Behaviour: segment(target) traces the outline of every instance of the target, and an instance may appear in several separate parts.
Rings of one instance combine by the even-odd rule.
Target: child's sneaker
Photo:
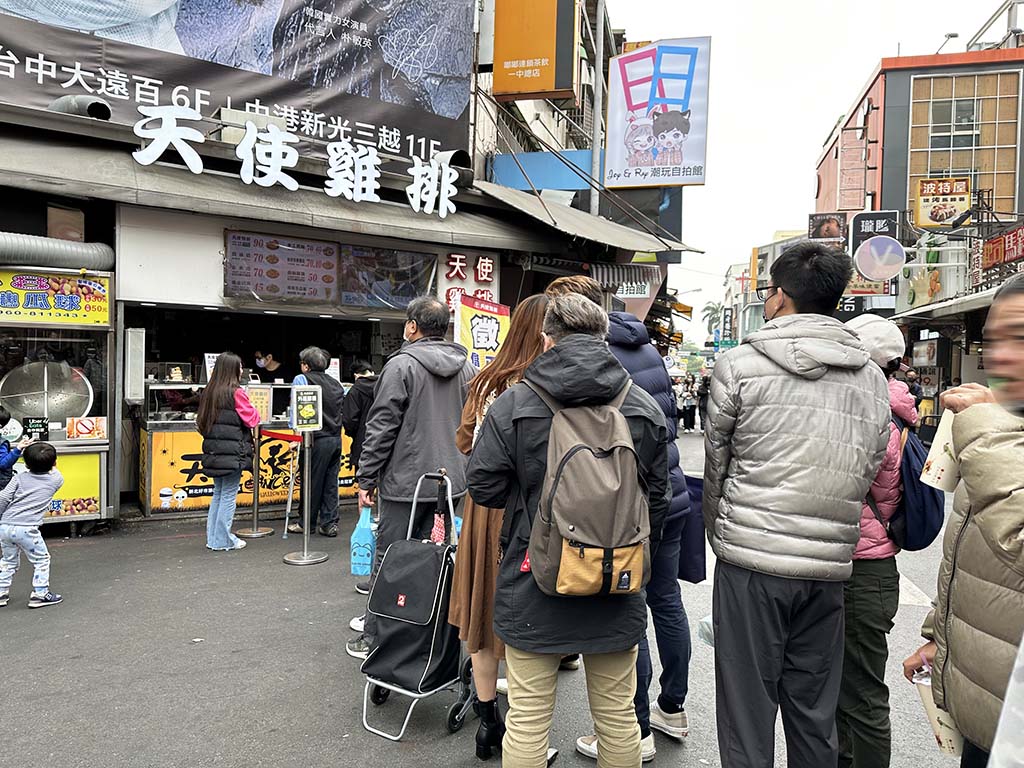
[[[3,607],[7,605],[9,601],[9,593],[0,594],[0,607]]]
[[[61,595],[47,591],[45,594],[33,593],[28,603],[28,609],[44,607],[61,603],[63,599]]]

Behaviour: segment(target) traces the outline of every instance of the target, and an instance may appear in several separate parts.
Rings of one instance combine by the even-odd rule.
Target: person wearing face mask
[[[272,383],[279,379],[286,383],[291,382],[294,377],[290,370],[283,363],[278,360],[276,355],[270,352],[264,352],[257,350],[254,355],[254,360],[260,379],[265,383]]]
[[[940,404],[955,413],[952,430],[954,451],[963,478],[954,496],[953,515],[946,526],[935,607],[921,630],[927,642],[904,661],[904,674],[909,680],[925,661],[932,667],[932,692],[937,706],[950,712],[965,740],[961,767],[978,768],[987,765],[1003,700],[1024,627],[1024,356],[1024,274],[1007,281],[995,295],[985,328],[985,365],[992,387],[969,383],[943,392]]]
[[[836,715],[842,672],[844,621],[843,582],[852,576],[854,551],[859,539],[862,504],[882,462],[890,437],[890,401],[886,379],[855,332],[832,317],[853,272],[850,259],[841,251],[810,241],[787,250],[771,266],[771,284],[759,293],[768,323],[718,360],[714,370],[709,398],[703,507],[706,531],[717,559],[713,596],[718,735],[722,768],[758,768],[773,762],[776,718],[781,706],[790,768],[821,768],[838,764]]]
[[[466,494],[466,457],[457,449],[456,438],[470,382],[477,370],[468,360],[467,349],[444,338],[451,318],[447,305],[431,297],[420,297],[409,303],[403,334],[406,344],[390,358],[380,373],[367,419],[357,475],[360,507],[372,506],[379,497],[376,555],[370,581],[371,588],[388,545],[406,537],[418,478],[444,467],[450,479],[453,498],[459,499]],[[346,643],[348,655],[365,660],[376,639],[376,622],[374,614],[366,613],[363,633]],[[413,529],[415,538],[428,538],[433,525],[436,500],[431,504],[421,496]],[[424,486],[423,494],[430,496],[429,486]]]

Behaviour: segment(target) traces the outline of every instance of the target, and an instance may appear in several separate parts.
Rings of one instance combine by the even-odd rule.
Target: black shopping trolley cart
[[[366,677],[363,706],[363,725],[370,732],[393,741],[399,741],[404,736],[416,704],[444,690],[457,690],[459,696],[447,713],[446,726],[451,733],[460,730],[475,699],[472,683],[470,660],[463,657],[457,629],[448,623],[449,606],[457,543],[451,481],[443,469],[419,478],[414,493],[407,537],[388,546],[370,593],[367,610],[376,617],[377,630],[376,645],[362,664],[361,671]],[[438,513],[446,515],[446,528],[451,531],[452,543],[437,543],[412,539],[423,481],[436,481],[438,485]],[[396,735],[373,727],[368,722],[368,702],[382,706],[392,693],[411,699],[401,730]]]

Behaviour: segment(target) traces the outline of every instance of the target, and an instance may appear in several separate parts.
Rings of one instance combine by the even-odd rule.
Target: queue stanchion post
[[[254,429],[254,441],[255,447],[252,471],[253,475],[253,502],[252,523],[250,528],[244,528],[235,532],[236,536],[246,539],[253,539],[265,537],[273,534],[273,529],[268,527],[260,527],[259,522],[259,511],[260,503],[259,499],[261,468],[261,453],[260,449],[262,432],[258,424]]]
[[[330,557],[327,552],[309,551],[309,542],[312,499],[311,489],[312,457],[312,446],[313,440],[311,432],[303,432],[302,450],[304,454],[302,482],[300,491],[302,504],[303,520],[303,547],[301,552],[293,552],[284,556],[284,563],[292,565],[312,565],[324,562]]]

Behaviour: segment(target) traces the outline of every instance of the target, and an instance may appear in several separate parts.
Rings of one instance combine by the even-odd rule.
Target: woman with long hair
[[[252,429],[261,419],[241,386],[242,360],[230,351],[218,355],[208,384],[201,395],[196,422],[198,430],[203,435],[202,452],[203,473],[214,480],[214,491],[208,514],[206,548],[217,551],[239,550],[245,548],[245,542],[234,535],[231,530],[242,472],[252,467],[254,451]]]
[[[501,744],[505,728],[496,700],[499,661],[504,655],[504,646],[493,632],[493,614],[499,554],[499,539],[504,510],[477,506],[467,494],[463,512],[463,522],[454,575],[449,621],[460,630],[459,634],[471,655],[474,680],[479,701],[477,708],[481,721],[476,736],[476,754],[479,759],[488,759]],[[534,295],[522,301],[513,313],[509,332],[496,357],[471,382],[456,440],[460,450],[468,455],[472,449],[477,432],[491,403],[506,390],[520,381],[525,371],[543,351],[542,326],[549,299],[543,295]]]

